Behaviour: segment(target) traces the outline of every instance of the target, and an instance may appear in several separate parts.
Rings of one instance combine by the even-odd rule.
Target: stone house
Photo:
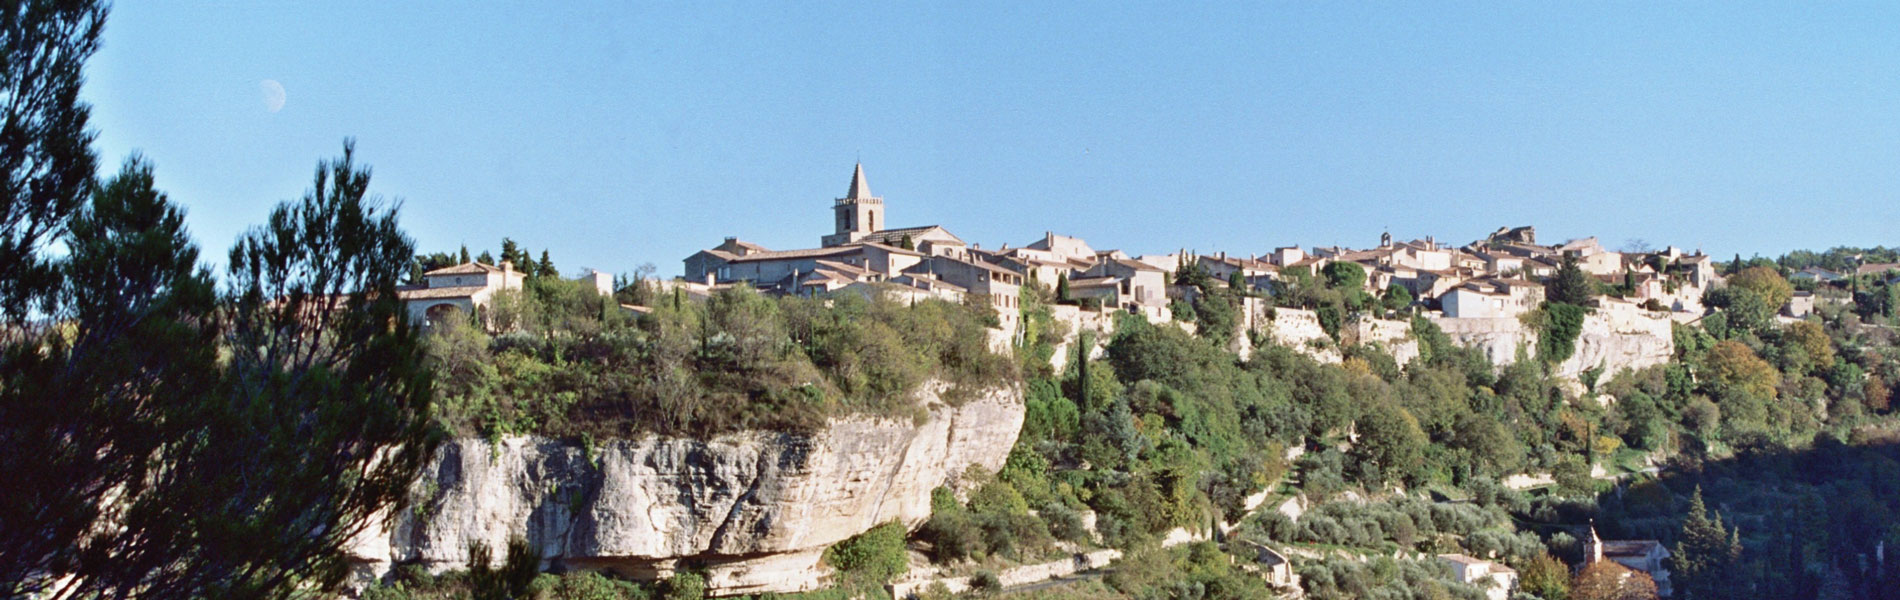
[[[864,276],[873,282],[886,279],[921,262],[925,257],[921,252],[873,243],[860,242],[845,246],[783,251],[755,252],[726,260],[712,275],[713,283],[747,282],[757,288],[784,293],[797,293],[796,279],[824,267],[839,273],[846,272],[820,263],[828,262],[856,267],[869,273]]]
[[[412,323],[427,325],[455,311],[472,316],[483,315],[490,305],[495,293],[504,290],[521,290],[526,277],[520,272],[514,270],[511,262],[503,261],[499,267],[477,262],[473,262],[426,271],[423,284],[399,289],[398,294],[405,302]]]
[[[1012,332],[1016,330],[1020,316],[1020,290],[1025,278],[1017,272],[982,261],[966,260],[948,256],[930,256],[904,271],[913,285],[921,278],[946,283],[962,289],[972,295],[986,298],[997,311],[1003,330]]]
[[[1808,291],[1796,291],[1781,312],[1786,316],[1799,319],[1813,314],[1815,307],[1815,298],[1813,293]]]
[[[1268,256],[1268,260],[1272,265],[1283,267],[1294,264],[1306,259],[1307,255],[1302,249],[1297,246],[1275,248]]]
[[[506,290],[522,290],[525,283],[525,274],[514,269],[510,261],[502,261],[499,267],[474,261],[424,272],[422,284],[398,288],[398,297],[403,300],[412,323],[426,327],[451,313],[458,313],[484,320],[496,294]],[[612,295],[612,276],[598,271],[590,271],[575,279],[602,295]]]
[[[1818,267],[1810,266],[1792,274],[1789,279],[1792,281],[1813,281],[1819,283],[1829,283],[1843,279],[1843,275],[1830,270]]]
[[[1483,588],[1488,600],[1505,600],[1510,597],[1517,584],[1518,574],[1515,570],[1505,565],[1460,554],[1441,554],[1436,557],[1447,569],[1454,580]]]
[[[1488,278],[1463,283],[1440,297],[1441,308],[1448,318],[1514,318],[1534,309],[1544,301],[1544,290],[1541,284],[1519,279]]]
[[[1082,273],[1079,278],[1071,280],[1071,292],[1074,297],[1077,280],[1098,280],[1102,278],[1109,278],[1115,281],[1114,306],[1123,308],[1154,307],[1163,307],[1168,304],[1166,276],[1163,271],[1151,265],[1130,259],[1108,259],[1097,263]],[[1091,281],[1096,286],[1099,282]]]
[[[1049,260],[1078,260],[1094,262],[1099,254],[1080,238],[1054,234],[1046,231],[1044,238],[1031,243],[1023,247],[1029,250],[1046,252]]]
[[[1266,261],[1261,261],[1254,257],[1241,258],[1227,256],[1225,252],[1215,255],[1203,255],[1195,256],[1193,261],[1213,277],[1224,282],[1229,281],[1234,273],[1238,272],[1250,288],[1266,287],[1278,279],[1279,269]],[[1151,261],[1141,261],[1152,266]]]

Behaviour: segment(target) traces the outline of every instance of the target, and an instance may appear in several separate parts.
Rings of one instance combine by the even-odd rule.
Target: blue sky
[[[381,194],[404,201],[404,224],[424,250],[495,249],[504,235],[551,255],[562,268],[626,272],[647,261],[674,275],[683,257],[731,234],[775,248],[811,247],[831,228],[829,201],[845,192],[853,162],[860,159],[894,226],[940,224],[985,247],[1026,244],[1051,229],[1138,254],[1185,248],[1247,254],[1289,244],[1374,246],[1381,232],[1464,243],[1502,225],[1536,224],[1543,239],[1597,235],[1614,248],[1633,238],[1727,255],[1900,241],[1900,3],[1758,5],[1738,3],[1232,3],[1219,6],[1056,3],[665,3],[323,3],[299,7],[195,2],[124,2],[115,8],[86,84],[103,162],[112,171],[133,150],[145,154],[212,259],[220,258],[242,230],[309,186],[314,166],[353,136]],[[282,110],[270,112],[261,81],[284,86]]]

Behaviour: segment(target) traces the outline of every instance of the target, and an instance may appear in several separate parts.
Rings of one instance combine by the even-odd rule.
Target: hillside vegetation
[[[935,300],[908,305],[887,299],[848,295],[825,299],[765,297],[745,286],[723,290],[702,302],[669,297],[653,303],[652,314],[635,318],[610,299],[594,296],[574,282],[552,277],[532,277],[524,292],[503,291],[489,320],[504,333],[491,336],[465,318],[453,317],[435,325],[427,348],[439,372],[440,421],[455,434],[492,436],[509,433],[617,438],[649,433],[700,437],[738,430],[810,430],[836,414],[872,414],[911,418],[924,413],[915,396],[926,380],[939,380],[950,386],[943,397],[953,402],[983,388],[1014,385],[1017,371],[1010,360],[989,350],[986,331],[997,319],[988,308]]]

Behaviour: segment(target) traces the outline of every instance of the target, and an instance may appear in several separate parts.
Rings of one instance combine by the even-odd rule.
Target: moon
[[[278,112],[284,107],[286,100],[286,92],[281,83],[272,79],[265,79],[260,84],[262,99],[267,110],[272,113]]]

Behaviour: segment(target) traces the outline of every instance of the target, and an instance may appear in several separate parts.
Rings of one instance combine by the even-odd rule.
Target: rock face
[[[544,438],[458,439],[445,444],[416,486],[414,507],[361,538],[355,552],[366,574],[385,573],[393,563],[420,563],[435,572],[466,567],[471,541],[502,549],[512,537],[524,538],[540,551],[547,567],[602,569],[638,577],[664,576],[679,566],[705,570],[713,594],[792,592],[822,587],[825,575],[817,563],[825,547],[893,519],[914,527],[930,516],[930,490],[953,481],[972,464],[991,471],[999,469],[1015,441],[1024,416],[1019,390],[1006,388],[953,407],[936,402],[935,394],[923,394],[931,412],[924,422],[846,416],[813,433],[751,432],[702,440],[646,437],[597,443],[593,448]]]
[[[1622,304],[1608,304],[1589,313],[1584,320],[1574,355],[1552,370],[1559,377],[1576,380],[1586,370],[1602,366],[1606,377],[1624,369],[1638,369],[1667,363],[1674,351],[1671,321],[1667,314],[1654,314]],[[1447,318],[1433,315],[1432,320],[1456,342],[1480,348],[1495,365],[1506,365],[1515,361],[1521,347],[1527,357],[1535,355],[1539,332],[1524,326],[1518,318]]]
[[[1252,347],[1246,332],[1257,331],[1266,335],[1273,343],[1293,349],[1323,363],[1339,363],[1344,358],[1339,346],[1326,332],[1315,311],[1273,306],[1263,298],[1244,298],[1233,349],[1243,359],[1251,355]],[[1400,366],[1406,365],[1419,356],[1418,341],[1411,336],[1410,321],[1354,317],[1340,327],[1341,342],[1348,344],[1361,344],[1377,346],[1391,355]]]

